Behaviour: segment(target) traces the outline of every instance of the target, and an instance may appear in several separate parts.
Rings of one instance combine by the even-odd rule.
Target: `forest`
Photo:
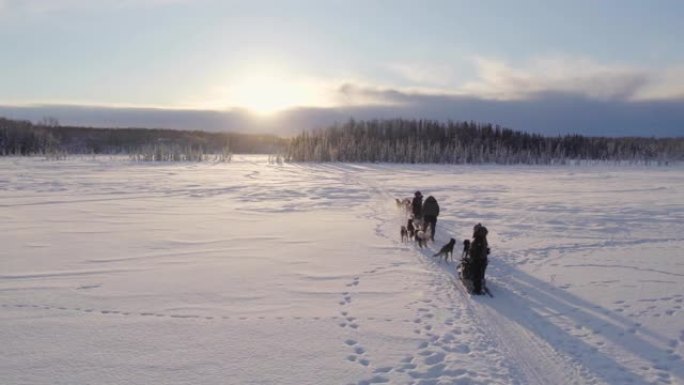
[[[490,124],[470,122],[443,122],[428,120],[412,120],[400,119],[357,121],[352,119],[341,125],[337,124],[311,132],[304,132],[290,140],[285,157],[285,161],[425,163],[466,164],[562,164],[575,161],[605,161],[666,164],[670,162],[684,160],[684,137],[671,138],[621,137],[589,137],[577,135],[550,137],[517,131]]]
[[[28,121],[14,120],[0,118],[0,155],[29,155],[58,153],[77,154],[134,154],[151,147],[182,147],[205,153],[219,153],[229,151],[233,153],[276,153],[284,150],[287,140],[273,135],[244,134],[240,133],[213,133],[201,131],[188,131],[164,129],[122,128],[100,128],[61,126],[55,121],[48,120],[35,124]]]
[[[309,132],[305,131],[292,138],[283,138],[273,135],[131,128],[99,128],[63,126],[50,119],[38,123],[0,118],[0,155],[73,154],[135,154],[161,148],[183,148],[183,152],[216,153],[246,153],[277,154],[291,162],[382,162],[397,163],[498,164],[562,164],[578,161],[603,161],[665,164],[684,160],[684,137],[670,138],[624,137],[593,137],[570,135],[552,137],[512,130],[495,125],[471,122],[396,119],[359,121],[352,119],[342,124],[336,124]]]

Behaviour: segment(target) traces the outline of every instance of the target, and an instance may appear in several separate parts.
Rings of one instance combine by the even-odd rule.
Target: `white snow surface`
[[[230,163],[134,163],[122,158],[103,157],[48,161],[38,158],[0,158],[0,384],[422,384],[684,384],[684,167],[577,166],[557,167],[354,164],[269,164],[264,156],[238,156]],[[474,223],[486,225],[492,252],[487,277],[493,297],[467,295],[456,276],[455,263],[439,261],[431,256],[453,236],[457,241],[454,259],[459,260],[461,240],[471,237]],[[441,205],[435,242],[424,249],[400,241],[399,228],[406,218],[393,199],[411,197],[416,189],[435,197]]]

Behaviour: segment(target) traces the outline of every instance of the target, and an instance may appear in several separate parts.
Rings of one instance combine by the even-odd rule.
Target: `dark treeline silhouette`
[[[666,163],[672,161],[684,161],[684,138],[606,137],[588,137],[577,135],[551,137],[515,131],[494,125],[471,122],[443,122],[428,120],[408,120],[402,119],[357,121],[352,119],[343,124],[303,133],[291,139],[284,139],[277,136],[161,129],[117,128],[99,128],[60,126],[55,119],[45,119],[40,123],[0,118],[0,155],[25,155],[59,153],[80,154],[133,154],[150,150],[150,146],[183,147],[206,153],[284,153],[286,161],[316,161],[471,164],[482,163],[513,164],[562,164],[575,161],[606,161],[644,163]]]
[[[55,120],[47,119],[43,122],[36,124],[30,122],[0,118],[0,155],[19,155],[48,154],[52,152],[64,152],[72,154],[129,154],[138,152],[144,148],[157,145],[190,147],[208,153],[220,153],[228,149],[234,153],[273,153],[280,152],[286,147],[286,140],[272,135],[258,135],[234,133],[213,133],[201,131],[187,131],[163,129],[113,128],[99,128],[59,126]]]
[[[326,162],[331,161],[356,162],[425,163],[473,164],[484,163],[509,164],[563,164],[568,162],[588,160],[645,163],[664,163],[684,160],[684,138],[667,138],[661,139],[637,137],[610,138],[606,137],[587,137],[576,135],[551,137],[514,131],[489,124],[480,124],[473,122],[443,122],[427,120],[407,120],[403,119],[358,121],[353,119],[342,125],[336,125],[310,132],[304,132],[291,140],[286,152],[286,160]]]

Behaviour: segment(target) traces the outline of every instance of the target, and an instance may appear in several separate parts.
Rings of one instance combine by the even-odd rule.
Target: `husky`
[[[462,260],[467,258],[469,249],[470,249],[470,240],[466,239],[463,242],[463,250],[461,256],[461,258]]]
[[[395,198],[395,202],[398,209],[401,209],[407,213],[411,212],[411,200],[410,198],[398,199],[400,198]]]
[[[452,262],[453,260],[453,251],[455,243],[456,242],[454,238],[451,238],[449,242],[442,247],[439,252],[433,255],[433,257],[439,257],[443,256],[446,263],[451,255]]]
[[[415,239],[417,243],[420,248],[425,247],[427,246],[427,242],[430,238],[430,237],[429,233],[428,233],[422,229],[420,229],[416,231],[415,235]]]
[[[416,231],[416,228],[413,223],[413,219],[408,219],[407,225],[406,227],[408,235],[408,239],[414,239]]]

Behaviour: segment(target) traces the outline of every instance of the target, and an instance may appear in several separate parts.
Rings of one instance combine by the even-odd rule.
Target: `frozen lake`
[[[684,384],[684,166],[658,167],[573,166],[562,167],[353,164],[269,164],[264,156],[238,156],[230,163],[147,164],[106,157],[48,161],[37,158],[0,158],[0,378],[1,384],[423,384]],[[491,256],[487,282],[495,298],[467,295],[455,278],[455,264],[435,261],[431,255],[453,236],[461,244],[478,221],[488,227]],[[395,207],[394,198],[411,197],[416,189],[435,197],[441,206],[435,242],[425,249],[400,242],[399,229],[406,216]]]

